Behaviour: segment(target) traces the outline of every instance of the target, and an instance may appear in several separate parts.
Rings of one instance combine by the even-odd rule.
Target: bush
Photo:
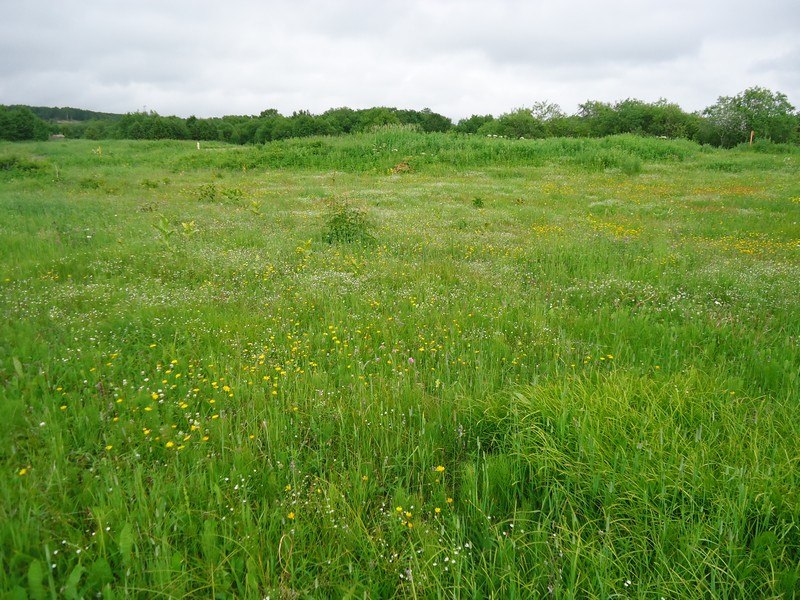
[[[334,200],[329,203],[326,221],[326,231],[323,239],[329,243],[351,243],[370,244],[376,241],[370,231],[372,227],[364,210],[351,204],[346,200]]]

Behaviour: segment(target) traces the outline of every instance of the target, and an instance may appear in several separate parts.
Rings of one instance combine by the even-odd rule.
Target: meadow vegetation
[[[792,598],[800,594],[800,157],[797,147],[763,144],[720,151],[686,141],[620,136],[592,139],[513,140],[388,128],[342,137],[315,137],[243,147],[216,142],[84,141],[0,143],[0,407],[0,590],[9,598],[757,598]]]

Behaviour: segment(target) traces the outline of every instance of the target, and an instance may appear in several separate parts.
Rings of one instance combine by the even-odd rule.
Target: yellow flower
[[[24,476],[27,474],[28,470],[27,468],[22,468],[18,471],[18,475],[20,476]]]
[[[113,445],[112,445],[108,444],[110,445],[105,446],[105,450],[108,451],[110,451],[113,447]]]
[[[166,444],[166,448],[172,448],[174,446],[174,442],[170,441],[169,440]]]
[[[436,507],[434,510],[434,511],[437,515],[441,513],[441,509],[440,507]]]
[[[362,477],[362,481],[366,482],[367,480],[368,482],[368,477],[367,475],[363,475]]]
[[[441,465],[438,465],[435,469],[435,471],[440,473],[445,471],[445,467]]]
[[[294,512],[290,512],[287,516],[288,519],[290,520],[294,520],[295,518],[295,514]]]
[[[159,397],[157,393],[156,392],[152,392],[154,393],[151,393],[151,397],[153,400],[157,400]]]
[[[449,497],[447,499],[447,503],[449,504],[453,504],[453,498]]]

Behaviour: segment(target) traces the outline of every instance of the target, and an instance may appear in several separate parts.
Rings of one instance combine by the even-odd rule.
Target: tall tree
[[[751,131],[755,132],[756,138],[767,139],[777,142],[789,142],[793,137],[797,128],[797,115],[785,94],[760,87],[751,87],[733,97],[721,96],[715,104],[705,109],[702,113],[706,120],[702,136],[705,140],[726,147],[746,142],[749,138]]]

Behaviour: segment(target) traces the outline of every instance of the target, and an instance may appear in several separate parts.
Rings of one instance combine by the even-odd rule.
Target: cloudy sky
[[[165,115],[206,117],[257,113],[272,107],[287,115],[298,109],[319,113],[334,107],[366,108],[376,106],[433,110],[456,120],[475,114],[499,114],[543,100],[557,103],[570,114],[585,100],[616,101],[631,97],[651,102],[663,97],[692,112],[755,85],[782,92],[800,109],[800,0],[435,0],[155,0],[0,0],[0,104],[68,106],[120,113],[146,109]]]

